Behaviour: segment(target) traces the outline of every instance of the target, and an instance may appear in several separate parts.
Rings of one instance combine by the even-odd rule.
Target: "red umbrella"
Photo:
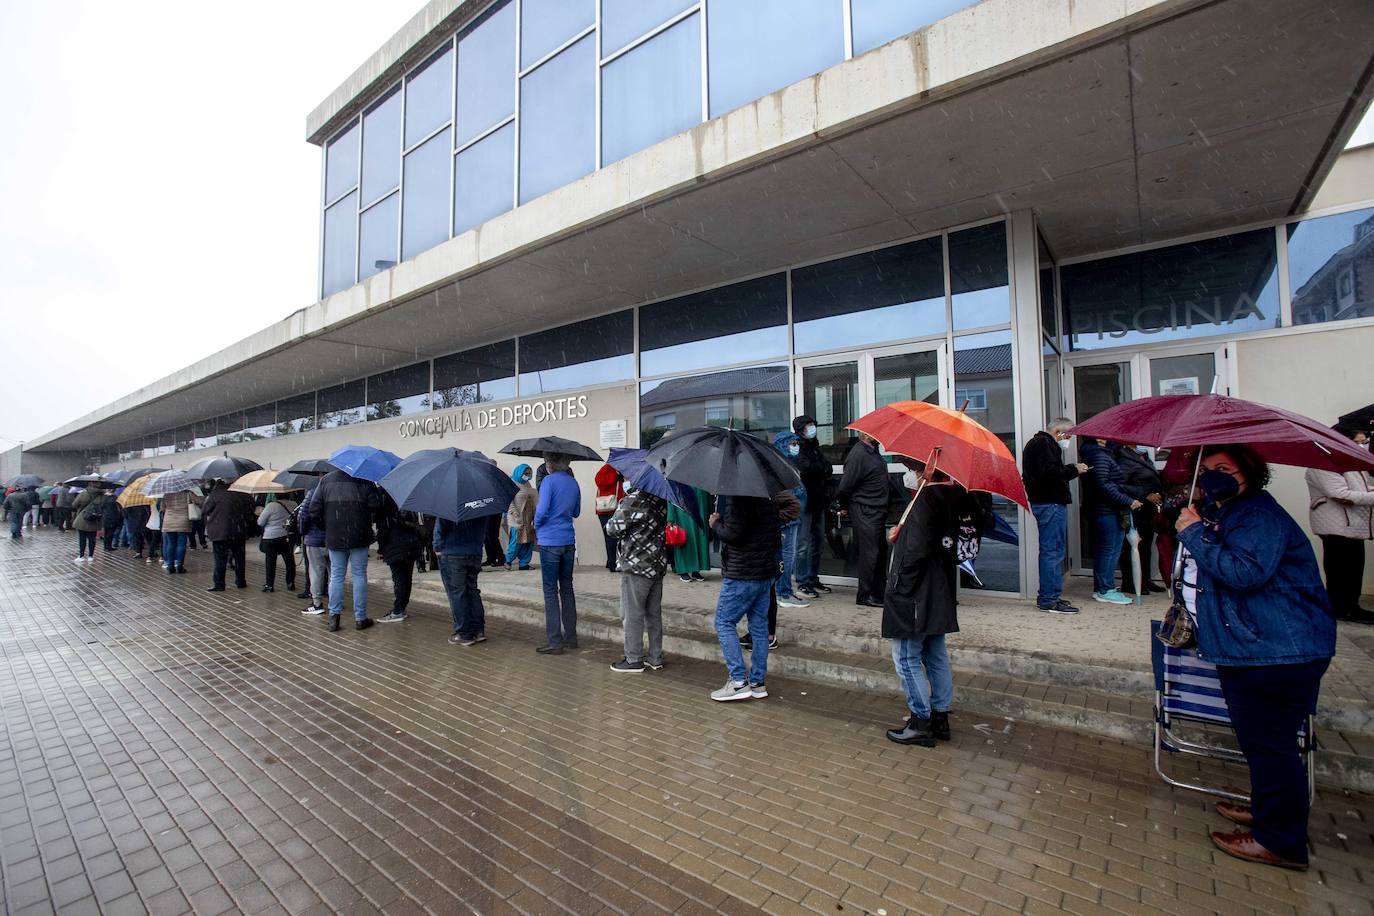
[[[1176,448],[1238,443],[1247,445],[1268,462],[1337,472],[1374,471],[1374,456],[1317,421],[1290,411],[1226,396],[1209,394],[1205,395],[1166,395],[1143,398],[1113,407],[1070,429],[1074,435],[1163,448]]]

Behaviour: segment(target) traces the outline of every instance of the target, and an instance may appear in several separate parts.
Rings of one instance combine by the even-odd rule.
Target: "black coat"
[[[969,508],[964,503],[966,494],[959,486],[928,484],[922,491],[902,528],[894,547],[884,600],[881,636],[892,639],[912,639],[958,631],[956,594],[958,517]]]
[[[876,448],[859,440],[850,450],[845,461],[843,474],[835,496],[842,507],[857,505],[875,508],[887,508],[891,497],[890,486],[887,464],[878,453]]]
[[[810,515],[823,515],[828,506],[833,474],[832,466],[824,456],[817,440],[807,438],[802,434],[805,427],[816,423],[815,419],[807,415],[801,415],[794,419],[792,426],[800,441],[800,454],[792,461],[802,479],[806,492],[806,513]]]
[[[123,525],[123,511],[113,494],[107,494],[102,507],[102,526],[106,531],[118,528]]]
[[[1076,464],[1065,462],[1062,448],[1054,437],[1045,431],[1039,431],[1027,441],[1022,453],[1022,477],[1027,493],[1028,502],[1032,504],[1052,504],[1067,505],[1072,501],[1068,484],[1080,475]]]
[[[722,575],[726,578],[745,580],[762,580],[775,579],[781,572],[778,553],[781,543],[781,527],[777,511],[772,500],[758,497],[721,497],[720,502],[720,518],[712,530],[722,545]]]
[[[151,507],[146,505],[136,505],[125,508],[125,518],[132,529],[141,529],[146,527],[151,515]]]
[[[202,507],[206,537],[212,541],[231,541],[245,539],[257,530],[253,498],[248,494],[229,490],[222,486],[218,486],[206,496]]]
[[[423,545],[418,527],[406,516],[410,514],[401,512],[390,497],[383,499],[384,507],[378,519],[377,538],[379,553],[384,562],[388,564],[402,563],[416,560],[421,556]]]
[[[374,539],[372,524],[374,518],[381,508],[381,500],[376,487],[371,483],[337,470],[324,476],[310,500],[310,513],[312,525],[325,531],[325,547],[334,550],[345,550],[368,546]]]
[[[1150,459],[1131,448],[1124,447],[1118,450],[1116,459],[1123,476],[1123,490],[1137,500],[1144,501],[1147,496],[1153,494],[1163,494],[1164,488],[1162,478]]]

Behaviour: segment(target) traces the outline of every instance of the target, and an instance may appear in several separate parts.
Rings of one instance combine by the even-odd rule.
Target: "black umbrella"
[[[61,485],[85,488],[93,487],[104,488],[116,488],[121,485],[113,481],[94,474],[87,474],[70,478],[61,482]]]
[[[299,460],[286,469],[290,473],[309,475],[322,476],[336,470],[335,466],[329,463],[328,459],[318,458],[309,458]]]
[[[148,474],[160,472],[167,469],[162,468],[146,467],[145,468],[117,470],[103,475],[106,479],[113,482],[119,486],[126,486],[133,481]]]
[[[682,431],[661,441],[648,450],[645,459],[670,480],[696,487],[716,495],[770,497],[781,491],[802,486],[798,473],[772,445],[747,433],[719,427],[700,427]]]
[[[575,441],[556,436],[544,436],[534,438],[514,440],[498,451],[503,454],[527,457],[543,457],[549,454],[561,455],[570,460],[579,460],[602,461],[602,457],[588,447]]]
[[[1356,427],[1362,430],[1369,431],[1374,430],[1374,403],[1338,417],[1341,425]]]
[[[504,513],[519,490],[512,478],[482,454],[452,448],[422,451],[405,459],[380,480],[379,484],[396,502],[401,509],[432,515],[456,522]]]
[[[273,481],[291,490],[312,490],[321,480],[323,476],[309,473],[287,471],[278,472]]]
[[[44,483],[44,479],[37,475],[29,474],[21,474],[12,478],[5,483],[5,487],[27,488],[36,487]]]
[[[251,471],[264,469],[260,464],[250,459],[232,456],[217,456],[200,460],[184,470],[188,477],[200,480],[210,480],[214,479],[233,480]]]

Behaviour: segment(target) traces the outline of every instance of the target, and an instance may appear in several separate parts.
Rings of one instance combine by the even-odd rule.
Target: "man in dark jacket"
[[[489,516],[480,516],[460,522],[454,522],[440,518],[436,520],[433,537],[433,545],[438,557],[439,570],[449,601],[454,627],[449,643],[467,648],[486,640],[484,629],[485,619],[484,606],[478,586],[478,578],[483,566],[483,551]]]
[[[145,542],[152,544],[152,536],[146,527],[151,515],[151,507],[147,505],[133,505],[125,509],[125,518],[127,527],[130,534],[131,543],[135,550],[134,559],[144,559],[143,553]],[[150,548],[149,555],[153,554]]]
[[[1103,439],[1084,442],[1080,453],[1091,471],[1085,478],[1084,510],[1089,513],[1094,539],[1094,600],[1105,603],[1130,604],[1131,600],[1115,587],[1115,578],[1124,538],[1123,514],[1140,507],[1141,503],[1124,490],[1124,478],[1116,460],[1116,448]]]
[[[793,461],[802,479],[806,492],[805,507],[798,532],[794,572],[797,588],[805,598],[816,597],[816,593],[828,593],[832,589],[819,581],[819,566],[824,544],[825,514],[830,503],[830,492],[833,473],[831,463],[822,453],[817,437],[817,421],[804,413],[792,420],[792,427],[800,441],[800,453]]]
[[[416,563],[421,555],[421,544],[417,527],[409,517],[410,513],[403,513],[389,494],[382,492],[380,496],[383,507],[378,519],[377,538],[379,555],[389,568],[393,585],[394,600],[392,610],[378,622],[403,622],[408,617],[406,613],[413,586],[413,575]]]
[[[888,556],[888,543],[886,535],[886,518],[890,495],[890,488],[887,464],[879,454],[877,441],[862,432],[846,458],[844,471],[835,496],[843,511],[848,515],[857,549],[858,581],[856,605],[882,608]]]
[[[767,697],[765,684],[769,638],[767,626],[769,598],[774,583],[780,572],[777,554],[781,544],[781,528],[776,508],[770,498],[736,496],[721,500],[725,504],[708,518],[708,526],[722,545],[722,585],[716,609],[715,625],[729,674],[725,685],[711,693],[712,700],[728,701]],[[736,625],[746,616],[752,643],[750,671],[746,672]]]
[[[118,536],[122,532],[124,524],[124,514],[113,493],[108,493],[102,508],[102,518],[103,548],[105,552],[112,552],[118,548]]]
[[[1163,502],[1164,485],[1160,475],[1149,455],[1129,446],[1124,446],[1117,450],[1116,460],[1123,476],[1123,490],[1141,504],[1131,511],[1133,525],[1140,538],[1137,547],[1141,571],[1140,593],[1164,592],[1162,587],[1151,582],[1151,572],[1155,516]],[[1122,591],[1129,596],[1136,588],[1128,544],[1123,547],[1120,566],[1122,574]]]
[[[374,483],[335,470],[325,476],[312,494],[309,508],[311,524],[324,532],[325,545],[329,552],[330,576],[328,589],[329,631],[338,632],[342,613],[345,571],[351,570],[355,629],[362,630],[372,627],[373,621],[366,615],[368,547],[374,539],[372,523],[381,506],[381,500]]]
[[[237,588],[246,588],[246,539],[256,528],[253,498],[245,493],[231,491],[224,480],[216,480],[202,507],[207,536],[212,543],[213,553],[212,585],[206,590],[213,592],[225,591],[226,565],[232,557],[235,569],[235,584]]]
[[[1044,431],[1038,432],[1026,443],[1022,455],[1022,476],[1031,510],[1037,525],[1039,545],[1039,582],[1037,605],[1041,611],[1062,614],[1076,614],[1080,610],[1062,597],[1063,574],[1068,535],[1067,508],[1072,501],[1068,483],[1089,470],[1086,464],[1065,462],[1063,453],[1068,447],[1072,423],[1068,418],[1060,417],[1052,421]]]

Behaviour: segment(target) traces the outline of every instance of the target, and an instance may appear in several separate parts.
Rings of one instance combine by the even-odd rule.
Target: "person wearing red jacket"
[[[622,499],[625,498],[624,479],[616,469],[607,463],[602,466],[594,476],[597,492],[595,507],[597,517],[602,530],[606,551],[606,568],[612,572],[616,571],[617,540],[606,533],[607,523]]]

